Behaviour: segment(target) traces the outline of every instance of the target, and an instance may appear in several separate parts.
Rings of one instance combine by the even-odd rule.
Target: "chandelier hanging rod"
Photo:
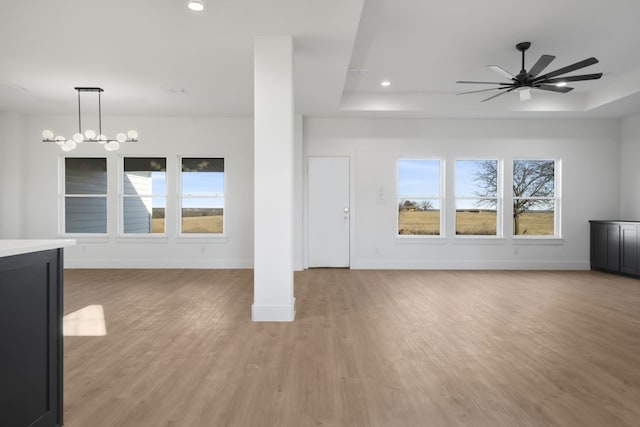
[[[78,132],[82,134],[81,117],[81,101],[80,96],[81,92],[98,92],[98,108],[99,126],[99,130],[98,134],[100,135],[102,134],[101,125],[101,94],[104,90],[98,87],[73,87],[77,91],[78,103],[78,118],[79,128]]]

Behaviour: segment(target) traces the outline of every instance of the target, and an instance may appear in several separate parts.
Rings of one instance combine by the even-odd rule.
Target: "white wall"
[[[23,238],[25,234],[26,226],[23,219],[24,215],[26,190],[25,179],[26,148],[24,143],[27,125],[27,120],[24,115],[17,113],[0,113],[0,234],[0,238],[8,239]]]
[[[139,144],[122,144],[120,151],[108,153],[98,144],[82,144],[69,154],[75,156],[104,156],[108,157],[109,185],[109,237],[79,238],[77,246],[65,250],[66,267],[146,268],[251,268],[253,264],[253,119],[247,118],[103,117],[103,121],[109,126],[102,131],[112,137],[118,131],[134,128],[139,132]],[[25,141],[28,161],[23,164],[26,190],[25,197],[25,228],[27,238],[54,238],[58,235],[58,169],[63,153],[55,144],[41,142],[41,131],[46,128],[67,136],[78,126],[73,117],[33,116],[29,118]],[[166,237],[139,237],[117,236],[116,221],[118,214],[117,178],[120,172],[119,163],[124,155],[166,157],[168,182]],[[225,203],[225,237],[215,238],[178,237],[176,176],[179,167],[178,156],[225,157],[226,194]]]
[[[620,219],[627,220],[640,220],[640,115],[636,115],[622,120],[621,129],[621,149],[620,188],[621,202]]]
[[[618,218],[619,202],[620,126],[617,120],[477,120],[369,119],[323,119],[309,118],[304,123],[305,154],[351,154],[354,170],[355,190],[353,214],[352,268],[500,268],[589,269],[589,219]],[[511,160],[521,157],[558,158],[562,160],[562,238],[554,241],[538,239],[519,242],[509,236],[511,220],[505,208],[505,238],[492,240],[455,238],[451,208],[445,229],[449,237],[430,239],[409,239],[396,237],[396,163],[399,158],[441,158],[446,160],[447,182],[452,183],[454,159],[497,158],[505,162],[505,175],[509,178]],[[506,190],[505,205],[510,206],[510,193]]]
[[[588,219],[637,218],[640,214],[640,173],[634,163],[640,153],[640,119],[635,117],[620,122],[615,120],[484,120],[360,119],[304,119],[303,127],[304,153],[352,155],[354,188],[352,268],[589,268]],[[563,163],[563,182],[562,241],[551,244],[516,244],[507,234],[503,240],[488,242],[476,239],[443,239],[410,243],[396,237],[396,162],[398,158],[423,157],[446,157],[448,169],[456,158],[475,157],[500,157],[508,165],[512,158],[520,156],[560,157]],[[226,160],[227,193],[226,204],[226,238],[201,240],[179,239],[175,236],[176,224],[167,223],[169,237],[144,240],[113,236],[80,241],[78,246],[66,250],[68,267],[176,267],[213,268],[252,267],[253,260],[253,118],[105,117],[105,133],[112,135],[121,129],[136,128],[140,134],[141,143],[126,146],[114,154],[107,154],[110,170],[117,172],[117,160],[120,155],[167,156],[168,170],[175,174],[178,156],[223,156]],[[63,153],[55,145],[41,142],[40,132],[45,128],[67,134],[77,126],[76,117],[36,116],[2,113],[0,117],[0,173],[2,177],[1,211],[2,237],[55,238],[58,230],[58,163]],[[101,146],[82,146],[72,154],[79,156],[105,155]],[[7,134],[23,141],[22,145],[7,145]],[[109,216],[115,219],[118,204],[112,200]],[[167,208],[175,211],[176,199],[170,195]],[[110,185],[115,196],[116,177],[112,175]],[[14,176],[24,177],[21,184]]]

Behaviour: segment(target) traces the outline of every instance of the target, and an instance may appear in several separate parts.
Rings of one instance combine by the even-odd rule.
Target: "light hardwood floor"
[[[640,426],[640,280],[592,272],[384,271],[311,270],[296,274],[297,317],[294,323],[251,323],[249,314],[253,295],[251,270],[69,270],[65,272],[65,313],[96,303],[104,306],[107,334],[103,337],[65,337],[65,427],[110,426],[294,426]]]

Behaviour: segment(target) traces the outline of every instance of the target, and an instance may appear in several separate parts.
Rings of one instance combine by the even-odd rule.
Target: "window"
[[[124,157],[123,193],[123,233],[165,233],[166,183],[166,158],[138,158]]]
[[[64,181],[65,185],[64,196],[64,232],[69,233],[107,233],[107,163],[106,158],[64,158]]]
[[[223,234],[224,202],[224,158],[183,158],[182,163],[180,204],[181,202],[181,233]]]
[[[398,160],[398,235],[441,235],[441,215],[440,211],[441,201],[441,164],[440,160]]]
[[[556,218],[558,201],[556,193],[556,162],[552,160],[514,160],[513,165],[513,235],[557,235]]]
[[[456,235],[497,235],[498,204],[498,160],[457,160],[455,164],[456,223]]]

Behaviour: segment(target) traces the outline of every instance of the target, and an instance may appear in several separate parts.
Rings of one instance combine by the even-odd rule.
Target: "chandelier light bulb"
[[[116,141],[111,141],[105,144],[105,149],[108,151],[114,151],[118,150],[120,146],[118,142]]]
[[[80,143],[84,141],[84,138],[82,134],[80,133],[75,133],[72,138],[75,143]]]
[[[47,140],[51,140],[52,139],[54,135],[52,131],[47,129],[42,132],[42,135],[43,139]]]
[[[132,129],[127,132],[127,134],[128,138],[132,140],[136,140],[138,136],[138,132],[135,130]]]
[[[88,139],[94,139],[96,136],[96,132],[90,129],[86,131],[85,132],[84,136]]]
[[[120,143],[122,143],[126,141],[127,140],[127,136],[123,133],[118,133],[116,136],[116,141]]]
[[[77,146],[76,142],[73,140],[67,140],[61,147],[62,150],[66,152],[68,152],[74,150]]]
[[[101,134],[101,135],[98,136],[97,139],[100,144],[105,144],[107,140],[107,138],[106,136]]]
[[[62,145],[66,142],[66,138],[63,136],[57,136],[55,139],[56,144],[58,145]]]

